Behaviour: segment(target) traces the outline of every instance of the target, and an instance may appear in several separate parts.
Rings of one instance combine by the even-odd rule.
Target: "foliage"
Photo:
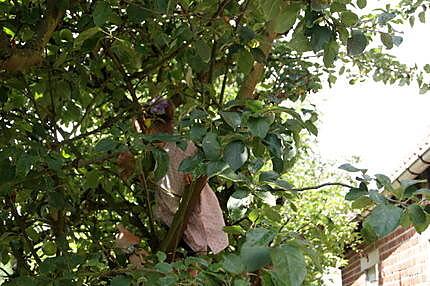
[[[363,212],[370,211],[370,214],[364,217],[362,231],[363,237],[370,241],[386,236],[400,225],[404,227],[408,227],[413,226],[418,233],[422,233],[427,228],[430,223],[429,207],[425,203],[430,193],[428,189],[424,187],[426,180],[404,180],[399,184],[391,184],[390,179],[386,176],[381,174],[377,174],[373,176],[366,175],[367,170],[359,169],[351,166],[347,166],[348,172],[361,173],[357,178],[361,182],[357,188],[351,188],[346,195],[346,199],[352,201],[352,207]]]
[[[338,268],[345,265],[346,261],[342,258],[345,248],[354,248],[360,241],[358,234],[356,230],[358,226],[353,214],[353,210],[349,202],[344,199],[345,195],[345,189],[339,186],[333,186],[325,188],[311,191],[302,192],[296,196],[286,201],[284,211],[287,215],[288,221],[283,230],[289,232],[294,232],[301,236],[308,242],[315,253],[317,259],[307,262],[308,270],[307,282],[314,284],[321,284],[320,280],[324,271],[330,267]],[[317,155],[307,151],[291,170],[287,176],[287,180],[299,188],[309,186],[317,186],[324,182],[341,181],[348,181],[352,180],[346,176],[340,176],[333,171],[332,172],[329,163],[323,163],[319,160]]]
[[[402,42],[397,27],[406,21],[413,23],[414,16],[424,22],[428,1],[403,0],[399,7],[389,6],[366,15],[360,11],[367,3],[362,0],[305,1],[225,0],[132,0],[128,1],[15,0],[0,2],[1,29],[0,34],[0,199],[3,207],[0,213],[0,257],[3,264],[13,264],[13,273],[6,278],[9,285],[49,284],[54,285],[128,285],[144,282],[150,285],[203,284],[250,285],[300,285],[311,270],[304,264],[315,257],[311,241],[282,232],[283,206],[273,205],[273,201],[294,197],[297,192],[283,176],[295,163],[300,152],[303,133],[317,134],[315,109],[299,106],[309,93],[319,91],[323,79],[334,82],[337,74],[346,72],[355,81],[367,76],[390,83],[408,84],[415,80],[424,93],[428,88],[425,75],[429,68],[407,67],[384,52]],[[171,141],[184,148],[190,139],[200,149],[197,155],[183,161],[179,169],[192,174],[196,183],[209,178],[225,213],[231,245],[224,254],[194,257],[174,250],[166,260],[160,250],[160,242],[170,242],[167,228],[153,218],[152,209],[157,180],[164,176],[169,162],[165,153],[154,142]],[[366,175],[358,188],[353,188],[350,194],[356,207],[379,204],[375,211],[384,217],[394,215],[388,222],[371,214],[365,221],[365,230],[371,234],[383,235],[400,223],[413,223],[419,230],[427,226],[427,210],[418,205],[406,206],[405,202],[426,194],[425,190],[413,191],[411,186],[389,191],[395,198],[383,199],[379,193],[368,191],[366,185],[370,178]],[[168,97],[178,105],[175,134],[146,136],[136,132],[130,122],[136,117],[141,128],[152,123],[140,118],[151,99]],[[127,268],[126,256],[113,246],[115,226],[119,221],[144,239],[140,247],[151,251],[144,269],[137,271]],[[128,179],[115,159],[125,151],[131,152],[134,164]],[[232,197],[241,200],[253,196],[251,204],[233,210],[228,203]],[[179,226],[185,223],[183,217],[175,216],[174,222]],[[200,191],[195,188],[190,191],[190,202]],[[381,39],[384,47],[368,47]],[[388,205],[393,201],[401,207]]]

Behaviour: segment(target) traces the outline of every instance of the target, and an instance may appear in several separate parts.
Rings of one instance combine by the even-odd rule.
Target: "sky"
[[[373,82],[370,78],[367,82],[349,86],[347,80],[339,79],[336,85],[332,88],[325,88],[319,93],[314,95],[312,101],[316,103],[320,113],[319,134],[316,148],[323,159],[339,165],[350,160],[352,156],[357,156],[361,159],[358,166],[369,169],[369,174],[380,173],[393,176],[404,160],[412,154],[430,133],[430,92],[420,96],[417,86],[402,87],[386,85]],[[422,65],[430,62],[430,53],[425,39],[429,37],[430,23],[416,24],[414,28],[404,27],[404,40],[400,47],[393,49],[391,53],[397,56],[401,62],[409,64],[418,63]]]

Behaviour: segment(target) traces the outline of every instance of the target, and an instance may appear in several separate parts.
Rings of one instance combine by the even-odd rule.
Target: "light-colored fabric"
[[[218,253],[228,246],[228,236],[223,230],[225,224],[220,206],[217,198],[215,194],[207,183],[202,190],[199,202],[192,211],[188,223],[184,232],[184,240],[194,252],[206,252],[210,248],[214,253]],[[196,153],[197,150],[194,144],[190,142],[184,152],[174,143],[167,142],[164,148],[170,158],[169,167],[166,176],[161,179],[159,183],[162,191],[156,193],[156,203],[155,216],[166,224],[170,226],[172,222],[174,215],[178,208],[181,196],[187,184],[186,177],[187,175],[177,170],[182,160]]]

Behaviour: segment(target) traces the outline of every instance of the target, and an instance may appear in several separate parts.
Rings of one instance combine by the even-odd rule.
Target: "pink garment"
[[[207,183],[201,191],[199,202],[191,214],[188,223],[184,232],[184,240],[195,252],[206,252],[210,248],[214,254],[218,253],[227,247],[229,243],[227,234],[223,230],[225,224],[222,212],[217,198],[210,186]],[[177,147],[175,143],[167,142],[164,148],[168,154],[170,162],[166,176],[160,180],[159,184],[163,192],[156,192],[156,203],[155,216],[170,226],[172,222],[174,215],[178,208],[181,196],[187,184],[184,173],[177,170],[182,160],[196,153],[197,149],[193,143],[189,143],[186,150],[184,151]]]

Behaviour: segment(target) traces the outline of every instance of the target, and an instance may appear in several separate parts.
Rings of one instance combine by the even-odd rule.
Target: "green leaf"
[[[346,11],[347,9],[346,5],[343,3],[335,2],[333,1],[330,6],[330,11],[331,13],[340,12]]]
[[[354,200],[351,206],[354,209],[362,209],[367,208],[372,205],[373,205],[373,201],[368,197],[366,196],[362,196],[355,200]]]
[[[224,160],[229,164],[233,171],[235,171],[239,169],[248,159],[248,152],[247,148],[243,143],[242,141],[233,141],[226,146],[224,152]]]
[[[257,117],[259,118],[251,117],[247,120],[247,124],[248,128],[252,135],[259,137],[263,140],[265,138],[270,128],[271,123],[270,122],[267,118]]]
[[[426,214],[423,209],[419,205],[413,204],[409,206],[408,205],[407,211],[409,215],[411,221],[417,231],[417,232],[422,233],[428,226],[428,222]]]
[[[251,70],[253,66],[254,60],[254,59],[251,53],[246,49],[242,49],[239,53],[238,62],[237,61],[239,71],[245,74],[248,74]]]
[[[263,171],[265,172],[261,172],[259,176],[259,181],[262,182],[275,182],[280,176],[277,172],[271,171]]]
[[[168,170],[169,164],[169,156],[166,151],[159,149],[156,149],[152,150],[153,157],[155,161],[155,168],[153,173],[155,182],[156,181],[158,181],[165,176]]]
[[[282,246],[275,248],[271,250],[271,257],[273,265],[273,272],[279,285],[292,286],[300,286],[303,282],[307,273],[305,258],[301,250],[295,246],[289,245],[282,245]]]
[[[340,169],[350,172],[359,172],[364,170],[362,169],[360,169],[355,167],[348,163],[345,163],[338,167]]]
[[[270,134],[272,133],[268,134],[264,140],[264,144],[268,147],[268,149],[272,156],[274,156],[277,158],[283,159],[282,149],[281,140],[274,134]]]
[[[207,166],[207,175],[209,178],[215,176],[216,176],[222,173],[230,167],[224,162],[222,161],[217,161],[215,162],[209,162]]]
[[[20,156],[16,164],[16,175],[20,177],[24,177],[28,174],[32,167],[35,162],[35,157],[27,154],[23,152],[22,156]]]
[[[377,204],[383,204],[387,203],[387,201],[385,197],[376,190],[373,190],[369,191],[369,198],[374,202]]]
[[[262,213],[265,217],[274,222],[278,222],[282,221],[282,217],[278,210],[275,209],[266,205],[265,205],[262,210]]]
[[[200,125],[193,125],[190,130],[190,139],[194,141],[200,141],[207,132],[207,129],[204,127]]]
[[[417,180],[410,180],[406,179],[408,180],[401,180],[400,183],[402,188],[405,189],[406,189],[412,186],[415,186],[422,183],[426,183],[426,180],[421,179]]]
[[[291,39],[288,43],[288,46],[293,50],[300,52],[304,52],[308,51],[312,49],[311,44],[308,38],[305,34],[304,27],[303,29],[303,24],[299,24],[296,28],[293,34]]]
[[[219,174],[218,176],[227,180],[234,182],[240,182],[247,181],[245,177],[240,174],[236,174],[231,168],[228,168],[228,169]]]
[[[235,130],[241,125],[241,117],[239,113],[237,112],[225,112],[221,111],[220,114],[224,121],[231,127]]]
[[[278,0],[268,1],[264,0],[260,0],[260,4],[262,1],[262,11],[267,21],[268,20],[272,20],[276,18],[279,15],[281,6],[280,3],[282,1]]]
[[[140,23],[147,19],[148,15],[148,12],[147,12],[139,6],[137,5],[132,4],[127,7],[127,16],[131,23]]]
[[[93,15],[94,22],[96,26],[101,26],[103,25],[109,20],[113,13],[113,11],[107,1],[98,1],[95,6],[94,10]]]
[[[339,49],[339,44],[334,40],[332,41],[331,41],[325,46],[324,51],[323,61],[326,68],[327,67],[328,68],[333,67],[334,62],[336,59],[338,55]]]
[[[56,191],[58,192],[50,192],[48,195],[48,203],[52,208],[57,209],[62,209],[64,208],[66,204],[65,200],[64,193],[60,192]]]
[[[40,238],[40,234],[31,226],[30,226],[25,229],[25,232],[30,239],[34,241],[36,241]]]
[[[383,237],[395,230],[399,226],[400,222],[400,218],[402,214],[402,209],[393,205],[385,205],[381,204],[383,205],[378,205],[374,208],[369,216],[365,219],[364,223],[370,226],[378,237]]]
[[[102,31],[100,27],[92,27],[80,33],[78,37],[75,39],[74,44],[74,48],[80,48],[84,42],[85,41],[93,37],[98,33]]]
[[[381,25],[386,25],[388,22],[396,17],[396,14],[387,12],[384,12],[378,16],[378,23]]]
[[[178,171],[186,173],[190,173],[193,172],[194,169],[197,168],[200,163],[202,159],[201,156],[195,155],[196,156],[191,156],[182,160],[178,168]]]
[[[350,11],[346,11],[341,13],[341,22],[347,26],[351,26],[355,25],[358,21],[359,20],[358,16],[354,13]]]
[[[390,191],[392,190],[391,181],[389,177],[385,175],[381,174],[376,174],[375,176],[378,188],[382,188],[383,187]]]
[[[368,195],[368,192],[358,188],[351,188],[349,192],[345,195],[345,199],[349,201],[353,201],[363,196]]]
[[[109,138],[105,138],[103,139],[102,139],[96,144],[94,148],[96,152],[106,152],[114,150],[117,146],[119,144],[113,140]]]
[[[347,41],[347,53],[352,56],[358,55],[362,53],[365,49],[368,43],[367,39],[363,32],[357,30],[353,30],[355,31],[352,31],[351,36]]]
[[[365,8],[367,5],[367,0],[357,0],[357,6],[361,9]]]
[[[227,226],[223,227],[223,231],[228,234],[237,235],[244,235],[245,233],[244,229],[239,225],[234,225],[230,226]]]
[[[86,174],[85,182],[85,186],[88,188],[92,188],[93,189],[97,187],[99,183],[99,177],[100,173],[95,170],[92,170]]]
[[[321,11],[330,7],[330,1],[324,0],[311,0],[311,9],[315,11]]]
[[[252,272],[257,270],[271,263],[270,250],[272,250],[268,247],[258,246],[247,247],[249,246],[243,246],[241,249],[240,256],[242,263],[245,267],[246,272]]]
[[[411,220],[408,212],[407,209],[403,211],[400,219],[400,225],[405,228],[409,227],[412,223],[412,221]]]
[[[378,237],[372,228],[369,224],[364,223],[362,229],[361,228],[361,233],[366,242],[372,242],[377,240],[378,238]]]
[[[127,286],[131,285],[131,279],[123,275],[118,275],[120,276],[116,276],[111,280],[110,285],[111,286]]]
[[[329,43],[332,39],[333,37],[333,33],[330,28],[329,28],[325,26],[315,26],[312,31],[311,41],[311,45],[314,52],[317,52],[323,49],[325,45]]]
[[[256,37],[256,35],[254,31],[247,26],[241,26],[239,30],[239,37],[242,43],[246,44],[247,43]]]
[[[426,16],[424,11],[423,11],[419,13],[418,16],[419,19],[421,23],[425,23],[426,19]]]
[[[207,43],[202,39],[198,39],[194,44],[195,50],[196,48],[197,55],[201,58],[203,62],[208,63],[211,57],[211,49]]]
[[[394,45],[399,46],[400,46],[403,41],[403,38],[400,36],[392,36],[392,40],[394,44]]]
[[[318,130],[314,123],[310,120],[308,120],[304,122],[304,125],[309,132],[315,136],[319,135],[318,134]]]
[[[381,41],[387,49],[389,49],[393,48],[393,39],[391,35],[387,33],[380,33],[380,37]]]
[[[231,254],[224,256],[224,257],[221,263],[223,268],[228,272],[234,274],[239,274],[245,271],[245,265],[243,265],[242,260],[242,258],[238,255],[232,254]]]
[[[251,285],[249,281],[247,280],[249,279],[239,278],[235,278],[234,281],[233,286],[249,286]]]
[[[43,243],[42,249],[45,254],[49,256],[55,255],[57,250],[57,247],[55,243],[51,241],[47,241]]]
[[[159,262],[163,262],[167,259],[167,255],[163,252],[159,251],[157,251],[156,255]]]
[[[409,23],[411,27],[414,27],[415,21],[415,15],[414,17],[413,15],[409,17]]]
[[[156,264],[155,267],[157,270],[163,273],[168,273],[172,271],[173,269],[172,265],[168,264],[170,263],[162,262],[160,262]]]
[[[430,198],[430,189],[423,188],[421,189],[420,189],[414,192],[414,195],[421,195],[425,197],[426,198]]]
[[[202,144],[202,148],[205,154],[208,159],[213,161],[218,160],[220,159],[221,147],[218,141],[218,136],[214,133],[211,132],[207,133],[203,139]]]
[[[275,20],[274,31],[278,33],[284,33],[291,29],[295,23],[297,19],[298,13],[299,12],[301,8],[301,4],[297,3],[288,6]]]
[[[10,181],[14,179],[16,174],[16,171],[14,166],[12,166],[11,161],[10,163],[9,159],[5,158],[6,159],[0,160],[0,175],[1,173],[0,180],[0,185],[1,185]]]

